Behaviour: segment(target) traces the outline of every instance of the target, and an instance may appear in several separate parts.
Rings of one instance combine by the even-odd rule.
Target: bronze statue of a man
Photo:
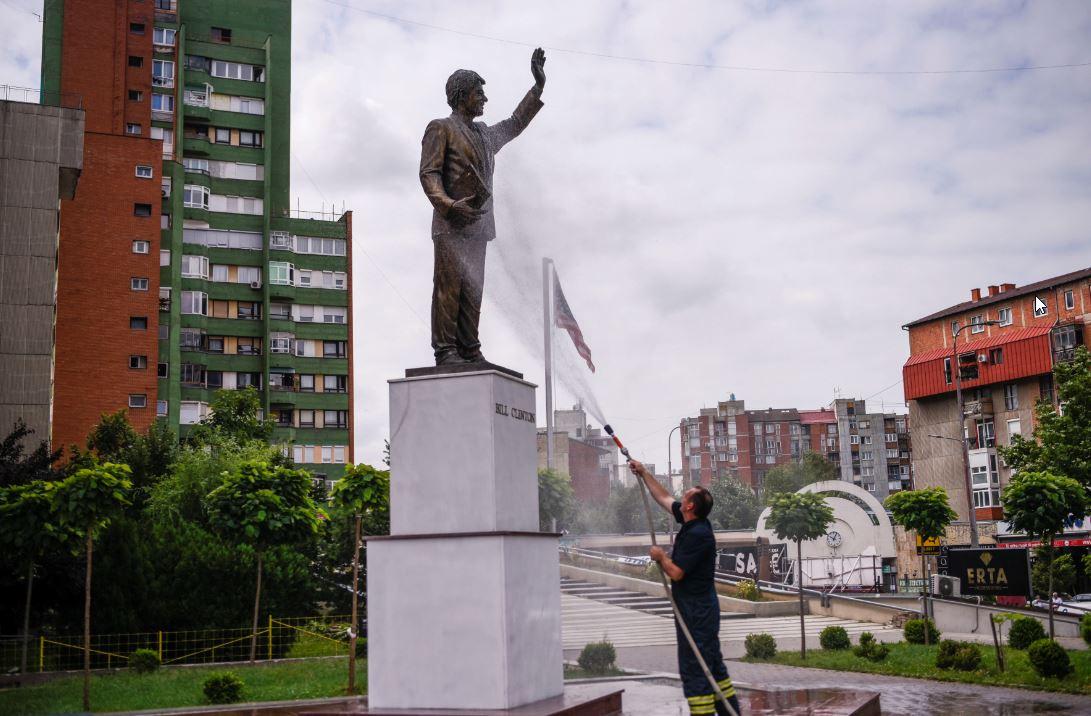
[[[483,90],[484,80],[475,71],[456,70],[446,82],[447,102],[453,110],[449,117],[430,121],[422,141],[420,179],[425,193],[433,206],[432,235],[434,246],[434,285],[431,315],[432,345],[437,366],[486,361],[482,354],[478,333],[487,243],[495,237],[492,194],[494,157],[503,146],[521,133],[542,107],[541,95],[545,84],[544,51],[540,47],[532,53],[531,70],[535,83],[509,118],[491,126],[473,119],[482,115],[487,99]]]

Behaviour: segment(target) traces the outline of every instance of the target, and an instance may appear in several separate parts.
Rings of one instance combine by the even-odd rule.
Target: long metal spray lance
[[[687,625],[684,620],[671,591],[667,576],[661,566],[657,565],[663,587],[680,628],[717,698],[725,707],[730,716],[740,716],[724,695],[697,646]],[[643,479],[638,477],[637,481],[641,488],[641,494],[645,511],[652,546],[658,546],[648,494],[649,489],[644,483]],[[632,461],[632,456],[616,435],[610,425],[604,425],[605,432],[610,436],[626,459]]]

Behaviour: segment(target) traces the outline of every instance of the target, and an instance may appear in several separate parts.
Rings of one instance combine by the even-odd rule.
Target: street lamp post
[[[674,432],[679,430],[682,424],[681,423],[673,428],[668,435],[668,474],[667,472],[668,480],[671,484],[671,489],[673,492],[673,484],[671,454],[671,445]],[[668,521],[668,525],[670,544],[674,545],[674,521],[672,519]]]
[[[992,320],[987,320],[982,322],[962,325],[955,321],[952,330],[952,369],[954,373],[956,389],[956,399],[958,415],[958,440],[961,444],[965,490],[966,490],[967,509],[970,531],[971,547],[975,548],[979,547],[978,530],[973,495],[972,483],[965,423],[965,413],[961,381],[961,369],[957,347],[957,340],[960,333],[967,327],[993,325],[998,325],[1000,321]],[[944,436],[929,436],[933,437],[946,437]]]

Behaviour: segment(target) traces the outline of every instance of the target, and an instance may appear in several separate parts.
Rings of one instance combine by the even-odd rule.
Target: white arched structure
[[[863,555],[892,559],[896,557],[896,551],[893,526],[883,506],[871,493],[849,482],[840,480],[830,480],[807,485],[800,489],[799,493],[818,493],[824,496],[828,505],[833,508],[834,518],[826,537],[802,543],[802,554],[804,559],[845,558]],[[782,543],[766,524],[771,508],[766,508],[759,517],[754,536],[767,538],[770,543]],[[789,558],[794,559],[795,551],[793,546],[789,551]]]

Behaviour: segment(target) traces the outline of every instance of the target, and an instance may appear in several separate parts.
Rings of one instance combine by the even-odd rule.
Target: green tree
[[[836,467],[818,453],[811,451],[806,451],[798,463],[791,463],[777,466],[767,472],[764,477],[762,487],[763,495],[767,504],[772,504],[772,498],[778,494],[793,493],[805,486],[816,482],[839,479],[839,475]]]
[[[1063,532],[1065,522],[1071,515],[1083,515],[1087,498],[1085,488],[1076,480],[1046,472],[1027,471],[1015,474],[1001,493],[1001,503],[1006,517],[1013,531],[1025,533],[1029,538],[1040,540],[1047,557],[1047,599],[1054,590],[1053,582],[1054,538]],[[1050,638],[1054,636],[1054,610],[1052,599],[1049,599],[1049,616]]]
[[[42,556],[50,552],[59,551],[72,535],[53,520],[51,491],[55,483],[36,481],[0,489],[0,543],[9,554],[16,555],[25,561],[27,578],[24,607],[20,673],[26,674],[31,606],[35,565]]]
[[[50,452],[47,441],[43,441],[31,452],[26,454],[26,444],[35,431],[28,428],[23,420],[19,419],[13,424],[13,428],[0,443],[0,487],[29,483],[35,480],[57,480],[59,476],[52,467],[60,457],[62,450]]]
[[[567,474],[548,469],[539,469],[538,477],[539,527],[541,531],[550,531],[567,528],[575,509],[575,500],[570,478]]]
[[[114,517],[120,514],[129,503],[128,494],[133,486],[129,479],[130,468],[126,465],[107,462],[78,470],[73,474],[55,485],[51,492],[51,511],[60,527],[84,538],[86,561],[84,610],[84,666],[83,709],[89,712],[91,595],[93,554],[93,543],[97,534],[107,526]]]
[[[636,483],[631,486],[616,486],[612,489],[607,504],[607,510],[613,532],[623,533],[646,532],[647,524],[643,500],[641,494],[642,486]],[[672,517],[662,510],[656,509],[652,512],[653,523],[657,532],[664,531],[668,529],[672,522]]]
[[[348,694],[355,694],[356,650],[357,634],[359,630],[358,605],[361,525],[364,515],[374,511],[388,510],[390,495],[390,477],[388,471],[381,471],[363,463],[347,466],[343,477],[335,483],[331,495],[333,505],[352,512],[354,519],[352,590],[352,607],[349,658]]]
[[[801,658],[806,659],[806,651],[801,546],[802,542],[816,539],[825,535],[834,518],[832,509],[820,494],[795,492],[773,496],[771,510],[766,525],[774,531],[778,539],[787,539],[797,543],[797,587],[799,595],[801,637]]]
[[[318,531],[320,510],[310,497],[311,477],[306,471],[273,466],[265,462],[249,462],[241,464],[236,472],[224,475],[223,483],[207,495],[210,524],[214,529],[230,542],[251,547],[256,555],[256,582],[252,623],[250,662],[255,662],[261,590],[262,562],[265,554],[275,547],[301,543],[313,538]]]
[[[713,508],[709,518],[715,527],[726,530],[737,529],[754,529],[762,508],[761,502],[754,490],[734,477],[717,477],[710,486],[709,490],[713,498]]]
[[[922,542],[945,536],[948,525],[957,518],[957,513],[950,507],[946,492],[938,486],[918,490],[897,492],[886,499],[884,505],[891,514],[892,521],[908,531],[914,531]],[[929,620],[928,593],[929,589],[926,583],[922,603],[923,619]],[[927,573],[926,564],[927,558],[922,548],[921,559],[921,573],[923,579]],[[925,645],[929,644],[930,629],[925,628]]]
[[[146,434],[138,433],[129,422],[126,409],[110,414],[103,414],[87,438],[87,449],[99,460],[129,465],[131,472],[131,479],[134,489],[132,507],[129,511],[130,515],[138,516],[153,486],[169,473],[171,466],[178,455],[177,438],[165,421],[154,421]],[[81,464],[85,456],[77,455],[75,459],[77,464]]]
[[[262,406],[260,395],[252,386],[242,390],[221,390],[216,392],[211,403],[209,416],[191,432],[191,439],[198,443],[208,443],[213,435],[240,443],[251,441],[269,442],[272,436],[273,423],[264,421],[259,417]]]
[[[1059,412],[1050,401],[1040,401],[1035,408],[1036,424],[1032,438],[1015,435],[1010,446],[998,448],[1008,466],[1019,472],[1046,472],[1074,479],[1091,490],[1091,356],[1086,347],[1080,346],[1075,352],[1072,360],[1055,364],[1053,373],[1059,405],[1063,405],[1063,412]]]
[[[1070,554],[1059,554],[1050,564],[1047,550],[1040,546],[1035,549],[1035,559],[1032,569],[1032,587],[1036,594],[1052,595],[1052,590],[1061,593],[1071,593],[1076,583],[1076,563]],[[1049,583],[1052,578],[1052,589]]]

